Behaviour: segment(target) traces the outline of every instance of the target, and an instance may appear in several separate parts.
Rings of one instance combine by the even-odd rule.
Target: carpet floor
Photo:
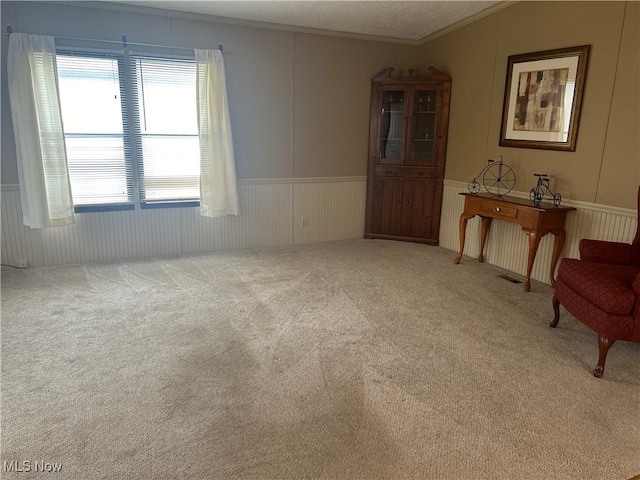
[[[597,336],[563,309],[557,329],[550,329],[552,287],[533,281],[531,293],[498,276],[507,272],[467,257],[454,266],[455,253],[442,248],[380,240],[355,240],[105,264],[51,267],[2,272],[1,337],[2,478],[127,479],[500,479],[627,479],[640,473],[640,345],[619,341],[612,347],[603,379],[591,376],[597,359]]]

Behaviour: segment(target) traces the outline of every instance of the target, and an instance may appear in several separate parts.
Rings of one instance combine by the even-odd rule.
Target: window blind
[[[60,99],[69,173],[74,205],[115,204],[133,203],[133,173],[129,162],[130,150],[127,135],[129,123],[124,111],[125,86],[123,70],[124,63],[121,55],[109,53],[58,52],[57,63]]]
[[[195,79],[195,60],[160,58],[131,53],[130,59],[133,85],[133,108],[136,116],[135,123],[140,135],[136,135],[137,147],[137,164],[140,186],[140,199],[141,203],[193,200],[199,199],[199,179],[200,161],[197,120]]]

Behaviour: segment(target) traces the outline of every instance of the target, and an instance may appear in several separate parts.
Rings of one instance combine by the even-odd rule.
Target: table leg
[[[533,265],[539,244],[543,235],[539,234],[542,232],[530,231],[525,230],[529,237],[529,249],[526,279],[524,285],[524,291],[529,293],[530,289],[530,277]]]
[[[565,229],[557,229],[550,232],[555,236],[554,241],[554,245],[551,262],[550,271],[550,278],[552,287],[556,286],[555,285],[555,280],[554,276],[556,267],[558,261],[565,242]]]
[[[481,217],[482,221],[481,244],[480,249],[480,253],[478,259],[479,262],[484,262],[484,251],[487,237],[490,229],[491,223],[493,219],[492,217]]]
[[[468,219],[476,215],[470,215],[463,212],[460,218],[459,228],[460,242],[460,251],[458,256],[454,261],[455,264],[459,264],[463,255],[465,240],[466,228]]]

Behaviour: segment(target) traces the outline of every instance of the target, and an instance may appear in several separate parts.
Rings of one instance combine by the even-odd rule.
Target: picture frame
[[[500,146],[570,151],[575,151],[581,109],[586,77],[590,45],[572,47],[508,56],[500,142]]]

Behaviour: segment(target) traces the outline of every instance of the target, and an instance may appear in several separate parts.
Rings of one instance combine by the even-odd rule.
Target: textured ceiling
[[[347,34],[358,34],[406,40],[417,41],[501,2],[477,0],[455,1],[442,0],[436,1],[379,1],[363,0],[351,1],[329,0],[315,1],[309,0],[287,1],[277,0],[267,1],[259,0],[253,1],[181,0],[168,0],[130,1],[114,0],[119,3],[216,16],[247,21],[261,22],[289,27],[299,27],[325,30]]]

